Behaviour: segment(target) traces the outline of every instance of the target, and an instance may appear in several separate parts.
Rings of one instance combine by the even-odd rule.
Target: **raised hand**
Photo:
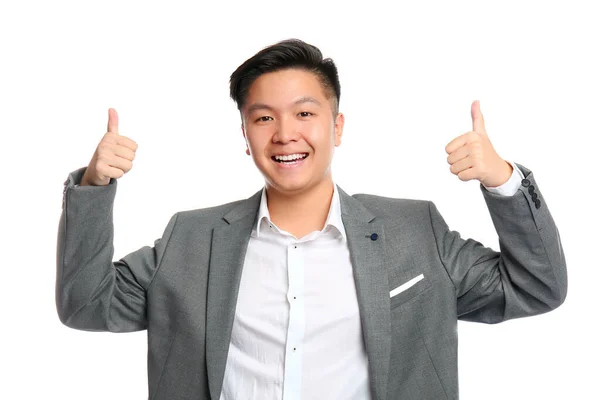
[[[445,149],[448,154],[447,160],[450,165],[450,171],[464,181],[475,179],[479,180],[485,187],[497,187],[507,182],[511,175],[513,169],[511,164],[502,159],[495,151],[485,129],[483,116],[480,109],[480,105],[478,99],[471,104],[471,113],[473,125],[473,130],[466,133],[454,139],[447,145]]]
[[[81,186],[90,185],[97,186],[108,185],[111,178],[118,179],[131,170],[133,162],[138,145],[132,140],[124,136],[119,135],[118,122],[118,115],[115,109],[110,108],[108,112],[108,119],[107,132],[99,143],[93,156],[83,176],[80,184]]]

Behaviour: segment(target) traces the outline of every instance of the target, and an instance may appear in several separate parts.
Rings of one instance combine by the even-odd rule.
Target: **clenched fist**
[[[456,138],[447,145],[445,150],[449,155],[446,159],[451,166],[449,170],[463,181],[475,179],[479,180],[485,187],[497,187],[507,182],[512,174],[513,169],[511,165],[500,157],[496,152],[486,132],[482,113],[481,113],[479,101],[473,101],[471,108],[471,113],[473,126],[473,130],[466,133]]]
[[[132,140],[124,136],[119,135],[118,130],[118,114],[112,107],[109,111],[107,132],[99,143],[95,152],[82,178],[80,185],[83,186],[89,185],[98,186],[108,185],[111,178],[120,178],[132,168],[132,165],[138,145]]]

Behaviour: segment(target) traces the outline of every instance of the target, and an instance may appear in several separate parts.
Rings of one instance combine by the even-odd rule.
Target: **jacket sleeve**
[[[106,186],[77,186],[86,168],[82,168],[70,174],[66,182],[63,197],[63,208],[59,225],[57,251],[56,304],[58,315],[62,323],[71,328],[90,331],[128,332],[142,330],[147,327],[146,306],[146,291],[158,268],[175,223],[177,216],[172,217],[161,239],[156,240],[153,247],[144,247],[128,255],[119,261],[113,262],[113,206],[117,185],[114,179]]]
[[[489,323],[496,323],[510,319],[540,314],[556,308],[564,302],[567,291],[567,270],[559,233],[533,175],[527,168],[517,164],[525,176],[518,191],[510,197],[491,193],[481,186],[482,191],[498,236],[500,252],[495,251],[472,239],[463,240],[458,233],[450,230],[434,205],[430,202],[430,216],[440,259],[456,289],[458,318],[462,320]]]

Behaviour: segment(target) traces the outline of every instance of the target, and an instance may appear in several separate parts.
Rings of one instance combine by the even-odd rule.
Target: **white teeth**
[[[285,155],[281,155],[275,156],[275,159],[281,161],[290,161],[304,158],[304,154],[302,154],[298,153],[298,154]]]

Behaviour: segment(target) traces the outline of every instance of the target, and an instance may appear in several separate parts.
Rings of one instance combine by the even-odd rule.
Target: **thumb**
[[[109,108],[108,113],[108,117],[107,132],[115,133],[118,134],[118,115],[116,110],[112,108]]]
[[[471,106],[471,114],[473,127],[473,131],[484,133],[486,132],[485,128],[484,119],[480,109],[480,104],[479,100],[475,100]]]

